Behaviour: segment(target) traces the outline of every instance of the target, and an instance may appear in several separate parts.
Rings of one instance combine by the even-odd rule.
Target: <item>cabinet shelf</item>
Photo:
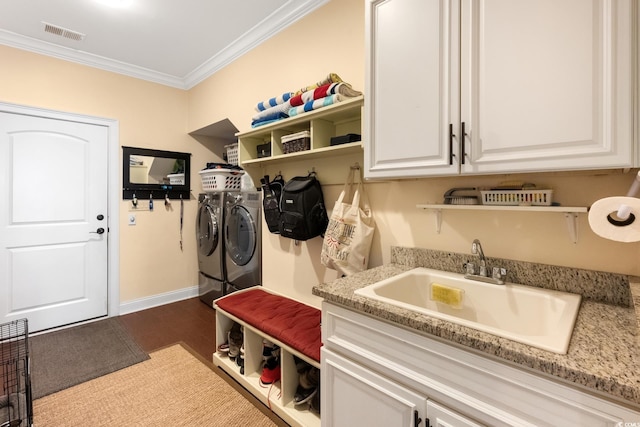
[[[534,212],[543,212],[562,213],[565,217],[569,234],[573,244],[577,243],[577,217],[579,213],[588,213],[588,207],[582,207],[546,206],[510,206],[488,205],[460,205],[438,204],[418,204],[416,208],[427,210],[433,210],[436,214],[436,230],[439,235],[441,230],[442,210],[473,210],[496,211]]]
[[[363,147],[360,141],[356,142],[350,143],[340,145],[320,148],[314,150],[310,150],[285,154],[262,158],[243,161],[241,162],[243,167],[254,167],[269,163],[276,163],[285,162],[293,160],[307,160],[328,156],[341,155],[345,154],[358,153],[363,151]]]

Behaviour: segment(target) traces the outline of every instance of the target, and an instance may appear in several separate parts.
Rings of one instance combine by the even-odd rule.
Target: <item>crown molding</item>
[[[284,5],[211,58],[184,77],[173,76],[89,53],[24,36],[8,31],[0,29],[0,44],[104,70],[184,90],[188,90],[212,75],[304,16],[325,4],[331,0],[308,0],[302,1],[290,0]]]
[[[186,76],[184,82],[187,90],[193,87],[226,66],[298,20],[322,6],[331,0],[308,0],[302,1],[290,0],[288,2],[226,47],[213,57],[208,60]]]

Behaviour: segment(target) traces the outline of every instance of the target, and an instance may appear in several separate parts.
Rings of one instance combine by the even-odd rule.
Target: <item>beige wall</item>
[[[255,102],[313,83],[333,71],[361,91],[364,86],[364,6],[361,0],[333,1],[269,40],[188,92],[14,49],[0,45],[0,101],[117,119],[120,123],[120,143],[124,145],[192,152],[192,186],[194,196],[200,191],[198,171],[206,162],[220,160],[209,149],[221,154],[224,143],[202,143],[188,136],[188,132],[228,118],[242,131],[249,130]],[[428,179],[372,183],[367,185],[378,228],[373,244],[371,267],[388,262],[391,245],[412,246],[469,253],[471,240],[479,237],[488,256],[640,275],[640,243],[624,244],[604,240],[590,231],[584,213],[579,216],[579,242],[571,243],[562,214],[543,213],[473,212],[444,212],[441,234],[436,234],[434,214],[416,209],[418,203],[441,202],[444,191],[452,187],[485,185],[511,179],[520,179],[554,187],[556,200],[567,206],[588,206],[601,197],[625,194],[633,177],[618,170],[604,173],[571,173]],[[120,205],[121,251],[121,301],[125,302],[197,285],[197,267],[194,232],[197,203],[193,197],[185,206],[184,253],[179,250],[179,204],[170,212],[158,201],[154,212],[137,212],[137,226],[126,226],[130,203],[122,201]],[[320,302],[310,294],[314,284],[337,277],[336,273],[323,267],[319,261],[321,239],[317,238],[299,245],[263,231],[263,273],[264,285],[315,304]],[[281,171],[287,179],[315,167],[320,176],[343,176],[355,158],[351,157],[313,163],[295,162],[265,169],[270,174]],[[338,185],[325,185],[323,192],[330,207],[342,188]]]
[[[441,203],[444,192],[451,187],[492,185],[507,180],[524,180],[555,189],[554,199],[567,206],[588,206],[603,196],[625,195],[634,175],[620,171],[592,172],[422,179],[367,184],[378,228],[373,244],[370,265],[376,266],[389,261],[391,245],[410,246],[469,253],[473,238],[481,239],[487,256],[640,275],[640,244],[615,243],[598,237],[589,228],[586,214],[580,214],[578,221],[578,244],[572,244],[564,217],[561,213],[533,213],[454,211],[444,213],[441,234],[436,233],[434,213],[417,209],[416,204],[430,202]],[[250,120],[256,102],[312,83],[333,71],[362,91],[364,85],[364,3],[360,0],[342,0],[332,2],[255,49],[189,92],[189,128],[194,129],[227,117],[242,131],[250,130]],[[263,285],[316,304],[320,301],[311,295],[311,288],[317,282],[337,278],[336,273],[323,267],[319,261],[322,240],[317,238],[295,247],[291,241],[265,231],[263,235]],[[321,177],[325,167],[343,177],[353,159],[332,159],[332,166],[315,161],[305,164],[294,162],[267,167],[263,172],[273,175],[281,170],[286,179],[315,167]],[[340,185],[324,185],[326,204],[332,206],[341,189]]]
[[[120,145],[189,152],[193,153],[192,161],[202,163],[205,158],[213,158],[210,152],[187,136],[187,92],[132,78],[3,46],[0,46],[0,101],[119,120]],[[197,284],[197,267],[194,230],[197,201],[193,199],[185,204],[184,253],[179,251],[179,204],[175,202],[173,211],[167,211],[161,201],[156,202],[154,212],[144,211],[137,212],[137,226],[126,226],[131,202],[120,201],[120,217],[110,220],[120,221],[120,256],[120,300],[124,302],[185,288]],[[195,172],[192,181],[199,178]],[[120,161],[118,168],[121,177]]]

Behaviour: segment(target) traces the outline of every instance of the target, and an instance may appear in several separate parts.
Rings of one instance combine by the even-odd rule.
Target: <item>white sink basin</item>
[[[581,301],[581,295],[509,283],[498,285],[466,279],[460,274],[424,268],[416,268],[398,275],[357,290],[355,294],[468,327],[560,354],[566,354]],[[450,292],[446,291],[433,299],[432,286],[434,284],[456,289]],[[459,303],[454,302],[461,296]],[[448,300],[448,303],[439,301]]]

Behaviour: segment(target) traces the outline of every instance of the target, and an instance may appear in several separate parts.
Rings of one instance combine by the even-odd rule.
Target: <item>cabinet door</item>
[[[459,122],[458,44],[459,7],[457,1],[447,2],[436,0],[367,0],[365,13],[366,42],[366,88],[364,137],[365,145],[365,177],[370,178],[407,177],[431,174],[455,174],[459,171],[458,162],[453,156],[457,155],[459,144],[455,138],[450,138],[450,124]]]
[[[425,426],[424,422],[416,422],[420,417],[423,421],[426,414],[426,399],[410,390],[354,363],[349,360],[323,348],[322,352],[321,373],[321,394],[322,408],[321,425],[328,427],[376,426],[383,427],[393,426],[400,427],[412,427]]]
[[[427,401],[427,411],[430,427],[448,427],[452,426],[463,427],[481,427],[483,426],[451,410],[432,401]]]
[[[628,0],[461,0],[461,121],[465,123],[465,163],[462,167],[462,173],[505,172],[582,169],[633,166],[633,80],[632,2]]]

